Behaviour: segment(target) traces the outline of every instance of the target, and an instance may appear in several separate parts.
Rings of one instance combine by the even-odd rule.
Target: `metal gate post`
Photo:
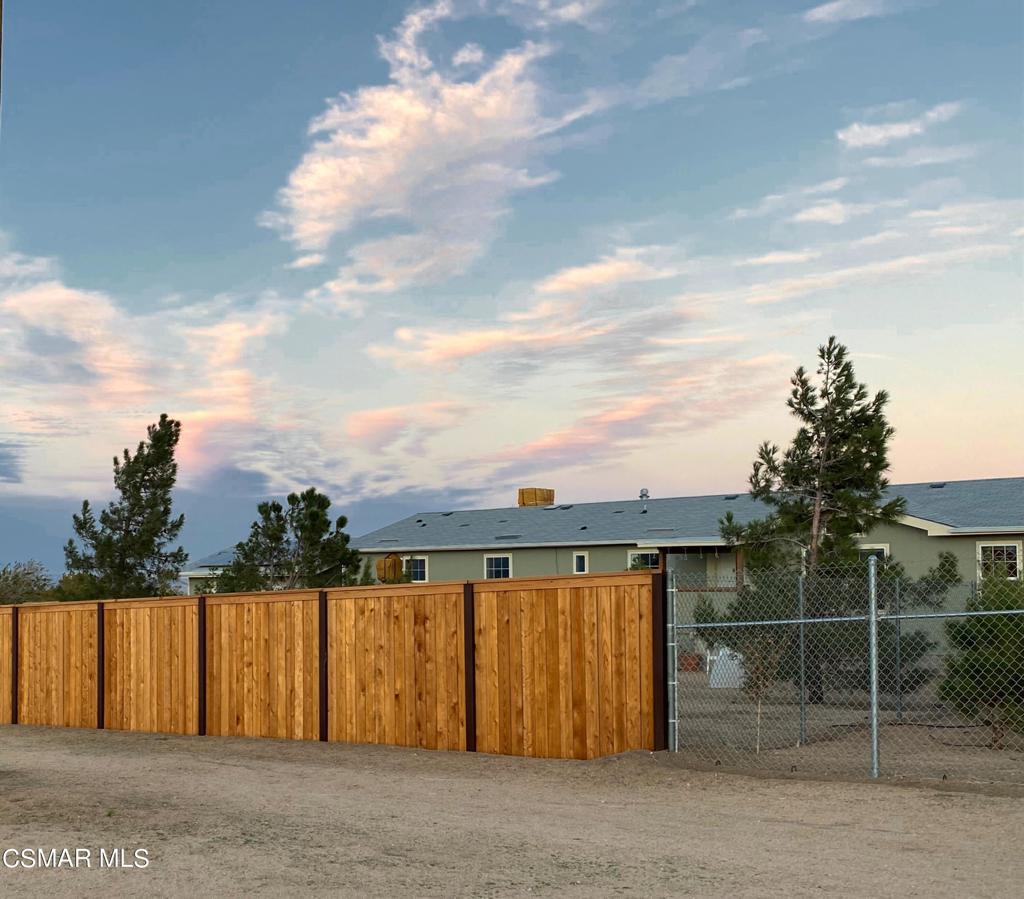
[[[799,630],[799,746],[804,746],[807,742],[806,677],[805,656],[805,586],[803,572],[798,577],[798,617],[800,621]]]
[[[873,554],[868,561],[868,578],[869,594],[868,623],[870,679],[870,714],[871,736],[871,778],[879,778],[879,731],[878,708],[879,691],[878,666],[878,647],[877,642],[878,632],[877,581],[877,558]]]
[[[897,703],[897,720],[902,721],[903,715],[901,640],[901,578],[896,576],[895,584],[895,680]]]
[[[668,603],[666,618],[668,667],[668,702],[669,706],[668,723],[668,750],[673,751],[678,751],[678,673],[679,667],[676,620],[677,583],[675,571],[669,572]]]

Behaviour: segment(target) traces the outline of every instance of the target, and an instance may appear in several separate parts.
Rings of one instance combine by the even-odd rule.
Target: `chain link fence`
[[[676,572],[669,572],[669,744],[693,762],[733,769],[833,775],[1024,783],[1024,582],[995,567],[982,581],[961,581],[954,566],[941,561],[923,577],[909,578],[901,567],[873,558],[857,565],[822,568],[811,574],[780,570],[750,571],[718,583]]]

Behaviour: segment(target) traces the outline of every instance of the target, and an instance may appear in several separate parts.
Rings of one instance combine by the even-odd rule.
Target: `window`
[[[428,568],[427,557],[423,556],[414,556],[405,558],[405,571],[412,583],[423,583],[428,581]]]
[[[643,569],[657,569],[660,565],[660,551],[629,551],[628,556],[628,566],[630,570]]]
[[[1016,580],[1020,577],[1021,554],[1021,542],[1013,543],[981,543],[977,544],[978,574],[979,579],[1001,574],[1011,580]]]
[[[880,562],[885,562],[889,555],[889,544],[859,544],[859,557],[862,562],[866,562],[869,558],[873,557],[877,558]]]
[[[589,570],[589,554],[586,552],[577,552],[573,554],[573,572],[576,574],[586,574]]]
[[[503,555],[505,556],[484,556],[484,576],[488,579],[499,579],[511,577],[511,556]]]

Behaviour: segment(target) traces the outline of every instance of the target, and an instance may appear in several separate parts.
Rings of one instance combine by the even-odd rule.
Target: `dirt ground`
[[[903,785],[763,779],[687,770],[664,754],[637,753],[593,762],[532,760],[363,746],[5,727],[0,729],[0,848],[71,848],[149,850],[146,869],[10,870],[0,864],[0,896],[183,895],[446,895],[821,896],[981,897],[1016,895],[1024,878],[1024,853],[1004,850],[1024,842],[1024,796],[1011,788],[961,792]]]

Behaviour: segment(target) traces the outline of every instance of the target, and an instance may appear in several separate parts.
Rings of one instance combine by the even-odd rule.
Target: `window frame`
[[[416,560],[422,560],[424,563],[424,576],[422,580],[410,580],[410,583],[416,584],[429,582],[429,557],[425,555],[407,555],[403,557],[403,572],[408,573],[407,563]]]
[[[485,554],[483,557],[483,576],[485,580],[498,580],[511,579],[513,576],[513,562],[511,553],[506,553],[502,554]],[[508,573],[507,577],[492,577],[488,575],[487,564],[489,559],[506,559],[508,563]]]
[[[659,569],[661,564],[661,554],[660,550],[649,550],[631,549],[627,551],[627,570],[633,570],[633,565],[636,557],[643,555],[654,556],[657,561],[655,565],[651,566],[647,566],[646,570],[655,571]]]
[[[572,559],[572,573],[578,575],[589,574],[589,551],[574,551]],[[576,564],[577,559],[582,557],[584,561],[584,566],[582,571],[578,571]]]
[[[858,553],[865,550],[869,551],[874,550],[882,550],[883,554],[883,561],[888,561],[891,555],[889,543],[862,543],[858,545]],[[860,561],[867,562],[867,556]]]
[[[1023,560],[1021,555],[1024,550],[1024,542],[1017,540],[992,540],[988,541],[976,541],[977,580],[981,582],[984,578],[982,552],[983,548],[990,547],[1014,547],[1016,551],[1016,575],[1006,577],[1010,581],[1019,581],[1021,577]]]

